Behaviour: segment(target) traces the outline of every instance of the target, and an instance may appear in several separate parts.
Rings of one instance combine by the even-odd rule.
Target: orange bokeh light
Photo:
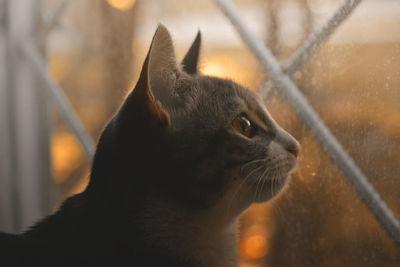
[[[265,236],[259,235],[253,235],[248,237],[244,238],[240,244],[240,252],[242,256],[246,259],[259,259],[263,257],[267,254],[268,250],[268,244]]]
[[[48,63],[50,72],[53,78],[57,83],[61,83],[65,81],[71,73],[73,69],[73,66],[71,60],[71,55],[64,53],[59,53],[51,55],[51,56]]]
[[[204,60],[200,69],[201,73],[205,75],[221,78],[227,79],[231,79],[236,82],[245,86],[248,86],[254,79],[255,71],[250,71],[251,67],[244,67],[245,62],[241,62],[239,59],[231,58],[225,55],[215,55],[210,57],[209,57]]]
[[[131,9],[134,5],[136,1],[137,0],[107,0],[107,3],[111,6],[117,9],[124,11]]]
[[[75,136],[73,134],[65,132],[61,132],[53,135],[51,142],[51,150],[53,167],[54,177],[56,183],[61,183],[65,182],[68,178],[72,170],[78,166],[84,160],[84,156],[79,143]]]

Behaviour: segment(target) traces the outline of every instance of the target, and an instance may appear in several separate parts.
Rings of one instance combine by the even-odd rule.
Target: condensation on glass
[[[41,11],[44,16],[45,51],[40,59],[47,60],[51,81],[62,89],[76,114],[94,141],[136,79],[154,30],[159,22],[165,24],[174,37],[178,57],[182,57],[200,28],[203,39],[201,73],[232,79],[256,91],[268,89],[268,93],[264,94],[267,107],[279,124],[297,138],[302,146],[298,169],[294,172],[289,186],[278,198],[268,203],[255,205],[241,218],[238,252],[242,266],[399,266],[400,251],[364,205],[285,98],[279,88],[275,88],[257,60],[243,44],[238,34],[213,1],[103,0],[71,1],[66,5],[57,0],[45,0]],[[293,81],[397,217],[400,217],[400,181],[398,177],[400,152],[400,2],[393,0],[364,0],[303,67],[289,72]],[[281,63],[286,62],[310,34],[321,27],[345,1],[295,0],[291,1],[265,0],[249,1],[234,1],[250,30],[257,35]],[[80,130],[71,131],[71,123],[58,108],[54,108],[51,134],[52,177],[57,194],[52,205],[54,209],[66,197],[83,189],[87,183],[89,162],[75,134]],[[3,37],[6,31],[0,28],[0,59],[3,55]]]

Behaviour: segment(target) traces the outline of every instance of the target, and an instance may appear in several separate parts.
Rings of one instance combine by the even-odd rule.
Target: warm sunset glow
[[[66,80],[71,73],[71,72],[73,68],[71,61],[71,55],[66,54],[62,53],[58,53],[50,56],[48,64],[49,69],[51,74],[53,78],[57,83],[61,83]]]
[[[205,75],[214,76],[222,78],[226,78],[233,74],[226,68],[222,62],[214,61],[209,61],[211,62],[207,62],[205,66],[202,68],[201,72]]]
[[[241,242],[240,247],[240,251],[243,257],[247,259],[258,259],[264,257],[267,253],[268,248],[267,247],[267,241],[265,237],[260,235],[253,235],[248,237],[247,237]]]
[[[242,63],[234,58],[226,56],[222,56],[216,55],[218,56],[213,56],[205,59],[203,65],[202,63],[201,72],[202,74],[222,78],[232,79],[233,81],[237,82],[246,86],[253,79],[252,75],[255,73],[248,70],[248,67],[244,67]]]
[[[111,6],[117,9],[124,11],[126,11],[132,8],[134,5],[136,1],[137,0],[107,0],[107,3]]]
[[[87,170],[79,181],[71,190],[68,194],[77,194],[83,192],[86,188],[90,180],[89,178],[90,176],[90,169],[87,169]]]
[[[57,183],[61,183],[65,182],[68,178],[71,170],[78,166],[83,159],[83,154],[81,149],[79,143],[74,135],[70,133],[65,132],[61,132],[54,135],[51,141],[51,149],[53,170],[54,174],[54,178]]]

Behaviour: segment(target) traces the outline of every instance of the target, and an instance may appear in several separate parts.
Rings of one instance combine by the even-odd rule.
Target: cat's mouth
[[[241,172],[245,179],[249,179],[250,182],[258,178],[264,179],[268,179],[275,176],[281,177],[285,177],[289,175],[289,173],[293,171],[297,165],[297,161],[294,157],[290,157],[280,158],[276,158],[268,159],[258,159],[250,161],[244,164],[241,168]]]
[[[262,202],[270,199],[279,193],[286,185],[291,172],[296,168],[297,160],[289,158],[284,159],[280,159],[270,160],[265,159],[261,160],[256,160],[245,164],[242,169],[245,174],[243,177],[243,182],[247,184],[250,189],[250,193],[253,194],[253,202]]]

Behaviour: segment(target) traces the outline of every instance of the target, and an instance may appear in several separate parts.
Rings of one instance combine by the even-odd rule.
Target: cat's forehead
[[[202,95],[206,97],[202,99],[209,102],[215,105],[225,105],[225,108],[231,109],[233,112],[237,112],[238,110],[247,109],[255,110],[259,109],[262,105],[258,98],[254,93],[238,84],[230,80],[216,78],[212,77],[204,76],[200,76],[198,79],[198,89]]]
[[[264,113],[262,101],[252,92],[236,83],[230,80],[223,79],[207,76],[197,75],[190,77],[186,76],[184,80],[180,82],[180,88],[182,104],[179,109],[176,105],[172,117],[174,126],[186,128],[185,124],[191,121],[200,122],[204,125],[215,125],[215,129],[231,121],[236,116],[242,112],[250,111],[261,114]]]

